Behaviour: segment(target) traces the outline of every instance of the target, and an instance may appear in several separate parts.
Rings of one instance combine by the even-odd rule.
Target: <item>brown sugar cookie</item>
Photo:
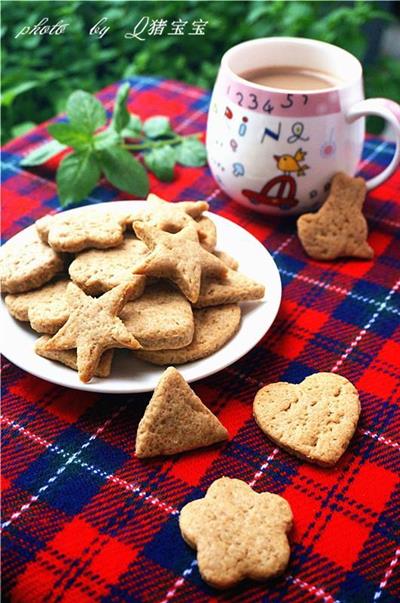
[[[254,414],[256,422],[265,434],[278,445],[301,458],[325,466],[334,465],[346,450],[355,431],[360,413],[360,404],[357,390],[345,377],[332,373],[316,373],[306,378],[299,385],[283,382],[275,383],[265,386],[257,392],[254,402]]]
[[[234,270],[228,269],[226,277],[203,277],[201,284],[200,293],[197,302],[195,302],[194,307],[199,308],[223,304],[262,299],[265,293],[265,286]]]
[[[366,194],[366,184],[362,178],[352,178],[343,173],[337,173],[332,180],[331,190],[327,199],[318,212],[305,214],[299,217],[297,221],[298,236],[304,249],[309,256],[318,260],[331,260],[340,257],[354,257],[364,259],[372,259],[373,251],[367,242],[368,230],[367,222],[362,212],[364,202]]]
[[[239,267],[239,262],[229,254],[227,252],[223,251],[213,251],[214,256],[215,255],[220,259],[232,270],[236,271]]]
[[[134,228],[138,237],[152,250],[145,258],[134,266],[134,273],[167,278],[174,282],[190,302],[197,302],[200,290],[201,276],[209,274],[220,275],[226,275],[227,267],[221,260],[205,250],[200,244],[195,228],[189,225],[177,233],[173,234],[159,230],[143,222],[134,222]]]
[[[29,291],[37,288],[48,282],[58,273],[63,271],[64,267],[64,263],[62,257],[51,248],[40,240],[35,230],[31,228],[24,238],[17,237],[4,244],[1,250],[0,263],[0,278],[1,288],[3,293],[19,293]]]
[[[90,381],[94,374],[104,351],[111,348],[123,348],[136,349],[140,348],[140,344],[128,330],[118,316],[132,292],[134,285],[130,283],[120,285],[98,298],[88,296],[72,282],[67,287],[67,300],[70,311],[69,318],[65,324],[46,344],[44,349],[48,351],[58,351],[72,349],[77,349],[77,366],[80,379],[84,382]]]
[[[39,355],[48,359],[56,361],[76,371],[77,370],[77,355],[76,350],[71,349],[69,350],[60,350],[56,351],[47,349],[47,344],[51,337],[44,335],[35,342],[35,352]],[[94,376],[104,378],[110,375],[114,350],[110,349],[104,352],[101,357],[97,367],[94,372]]]
[[[97,296],[124,282],[135,282],[137,286],[133,291],[134,297],[139,297],[143,292],[145,285],[146,277],[139,275],[133,275],[132,270],[133,265],[149,251],[147,247],[141,240],[131,237],[126,239],[117,247],[102,250],[96,249],[87,250],[79,254],[69,266],[69,273],[72,280],[88,294]]]
[[[136,455],[142,458],[163,455],[170,455],[223,441],[228,438],[228,432],[213,413],[206,407],[190,387],[179,372],[173,367],[169,367],[163,374],[146,409],[145,413],[139,424],[136,440]]]
[[[123,241],[123,234],[131,218],[131,214],[125,211],[117,210],[107,210],[94,207],[89,210],[87,208],[71,212],[45,216],[36,222],[36,228],[41,239],[49,244],[51,248],[57,251],[76,253],[89,248],[101,249],[119,246]]]
[[[196,226],[199,238],[200,243],[209,251],[214,251],[217,243],[217,232],[216,227],[214,223],[210,218],[206,216],[201,217],[196,219],[197,226]]]
[[[293,516],[290,506],[284,498],[268,492],[257,493],[242,480],[223,477],[211,483],[204,498],[193,501],[184,506],[180,513],[179,524],[182,535],[187,544],[197,550],[197,558],[199,570],[203,580],[215,588],[224,589],[232,587],[245,578],[261,581],[281,574],[285,569],[289,561],[290,549],[287,536],[292,526]]]
[[[184,348],[176,349],[152,351],[148,350],[140,350],[135,353],[138,357],[153,364],[160,365],[183,364],[207,357],[219,350],[233,337],[240,327],[241,311],[239,305],[231,304],[232,305],[217,306],[194,311],[194,334],[192,342]]]
[[[144,210],[134,217],[134,220],[143,220],[149,225],[174,234],[189,224],[193,225],[197,228],[194,218],[201,218],[204,211],[207,211],[209,207],[207,203],[203,201],[191,202],[169,202],[153,194],[149,194],[147,198],[146,207]]]
[[[5,296],[5,303],[11,315],[18,320],[30,322],[32,328],[39,333],[45,333],[54,334],[67,321],[69,313],[66,295],[66,291],[69,280],[66,278],[61,278],[32,291],[16,294],[9,294]]]
[[[120,313],[120,317],[127,328],[141,344],[143,349],[154,350],[179,348],[189,345],[193,339],[194,329],[194,322],[192,309],[190,304],[179,290],[168,283],[161,280],[147,287],[143,295],[134,301],[128,302]]]

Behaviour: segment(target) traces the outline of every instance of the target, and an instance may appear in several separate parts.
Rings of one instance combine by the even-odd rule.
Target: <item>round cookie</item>
[[[301,458],[325,466],[334,465],[346,450],[355,431],[360,413],[360,405],[358,393],[352,383],[342,376],[332,373],[321,372],[308,376],[299,385],[283,382],[273,383],[264,387],[257,392],[254,402],[254,416],[257,423],[262,430],[274,443]]]
[[[64,263],[62,257],[51,248],[40,240],[36,231],[32,228],[29,233],[22,241],[20,237],[15,238],[4,244],[1,251],[0,266],[0,282],[3,293],[19,293],[29,291],[37,288],[48,282],[58,273],[64,270]]]
[[[138,357],[153,364],[160,365],[167,365],[182,364],[210,356],[225,345],[239,329],[241,316],[241,311],[239,306],[235,304],[218,306],[194,311],[194,334],[192,342],[186,347],[174,350],[161,350],[157,351],[139,350],[135,353]]]
[[[38,289],[24,293],[6,295],[4,301],[11,315],[18,320],[30,322],[32,328],[39,333],[44,333],[53,334],[67,321],[69,313],[66,297],[66,291],[69,280],[66,278],[61,278],[45,285]]]
[[[147,287],[143,295],[134,301],[128,302],[120,313],[120,318],[128,329],[146,350],[157,350],[181,348],[190,344],[193,338],[194,328],[193,312],[190,304],[180,292],[168,283],[160,280],[156,283]]]
[[[99,295],[124,282],[128,282],[134,281],[137,285],[134,291],[134,297],[140,296],[145,288],[146,277],[141,275],[133,275],[132,270],[133,265],[140,259],[144,257],[148,251],[147,246],[141,240],[131,237],[127,237],[118,247],[104,250],[93,249],[85,251],[79,254],[69,266],[69,273],[72,280],[89,295]]]

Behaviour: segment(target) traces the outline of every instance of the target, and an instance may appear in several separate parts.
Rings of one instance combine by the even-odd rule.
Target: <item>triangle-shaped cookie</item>
[[[169,367],[163,374],[146,409],[145,413],[139,424],[136,440],[136,456],[141,457],[151,457],[161,455],[169,455],[213,444],[228,439],[228,432],[213,413],[207,408],[193,391],[178,371],[173,367]]]

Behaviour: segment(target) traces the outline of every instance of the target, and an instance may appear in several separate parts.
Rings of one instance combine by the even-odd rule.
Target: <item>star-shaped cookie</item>
[[[189,503],[181,510],[179,522],[182,536],[191,547],[197,549],[197,559],[200,573],[203,579],[212,586],[219,589],[230,588],[243,579],[263,580],[282,573],[286,567],[289,559],[290,551],[287,535],[291,528],[293,516],[288,502],[280,496],[267,492],[259,494],[253,491],[251,487],[241,480],[222,477],[211,484],[204,498]]]
[[[67,301],[70,308],[70,314],[66,324],[46,343],[45,350],[54,351],[73,349],[77,349],[77,366],[80,379],[84,382],[88,382],[94,375],[104,351],[111,348],[119,348],[140,349],[140,344],[128,330],[118,316],[131,294],[135,283],[128,283],[119,285],[98,298],[93,298],[87,295],[74,283],[70,283],[67,288]]]
[[[209,206],[207,202],[202,201],[192,202],[188,201],[176,203],[168,202],[153,194],[150,194],[147,199],[146,208],[137,218],[142,219],[148,224],[167,232],[176,232],[184,228],[186,225],[191,224],[197,228],[197,223],[193,220],[201,217],[204,211],[208,210]]]
[[[200,245],[195,227],[188,225],[176,234],[172,234],[162,231],[143,222],[138,221],[133,224],[136,235],[145,242],[151,251],[147,256],[133,267],[133,272],[137,274],[143,274],[167,278],[171,280],[177,285],[188,300],[194,303],[198,300],[202,275],[212,274],[224,276],[227,272],[227,267],[219,258],[208,252]]]

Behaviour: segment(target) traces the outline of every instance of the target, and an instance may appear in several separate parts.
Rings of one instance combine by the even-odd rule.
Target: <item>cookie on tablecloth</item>
[[[208,409],[190,387],[179,372],[173,367],[169,367],[163,374],[146,409],[145,413],[139,424],[136,440],[136,455],[142,458],[163,455],[170,455],[221,442],[228,438],[228,432],[213,413]]]
[[[180,513],[179,524],[183,538],[191,547],[197,550],[197,558],[199,570],[203,579],[214,588],[223,589],[232,587],[245,578],[261,581],[279,575],[285,570],[289,560],[290,548],[287,536],[292,526],[293,516],[289,503],[281,496],[267,492],[257,493],[242,480],[223,477],[211,483],[204,498],[192,501],[185,505]]]
[[[296,456],[323,466],[334,465],[345,452],[355,431],[360,413],[360,403],[357,389],[345,378],[337,374],[321,372],[308,376],[299,385],[283,382],[273,383],[264,387],[258,391],[254,401],[254,414],[256,422],[265,434],[275,443]]]
[[[298,236],[304,249],[309,256],[318,260],[330,260],[342,257],[354,257],[362,259],[371,259],[373,255],[373,250],[367,242],[368,230],[367,222],[362,212],[366,194],[366,184],[362,177],[352,178],[343,173],[338,173],[333,177],[329,196],[318,212],[304,214],[297,219]]]

